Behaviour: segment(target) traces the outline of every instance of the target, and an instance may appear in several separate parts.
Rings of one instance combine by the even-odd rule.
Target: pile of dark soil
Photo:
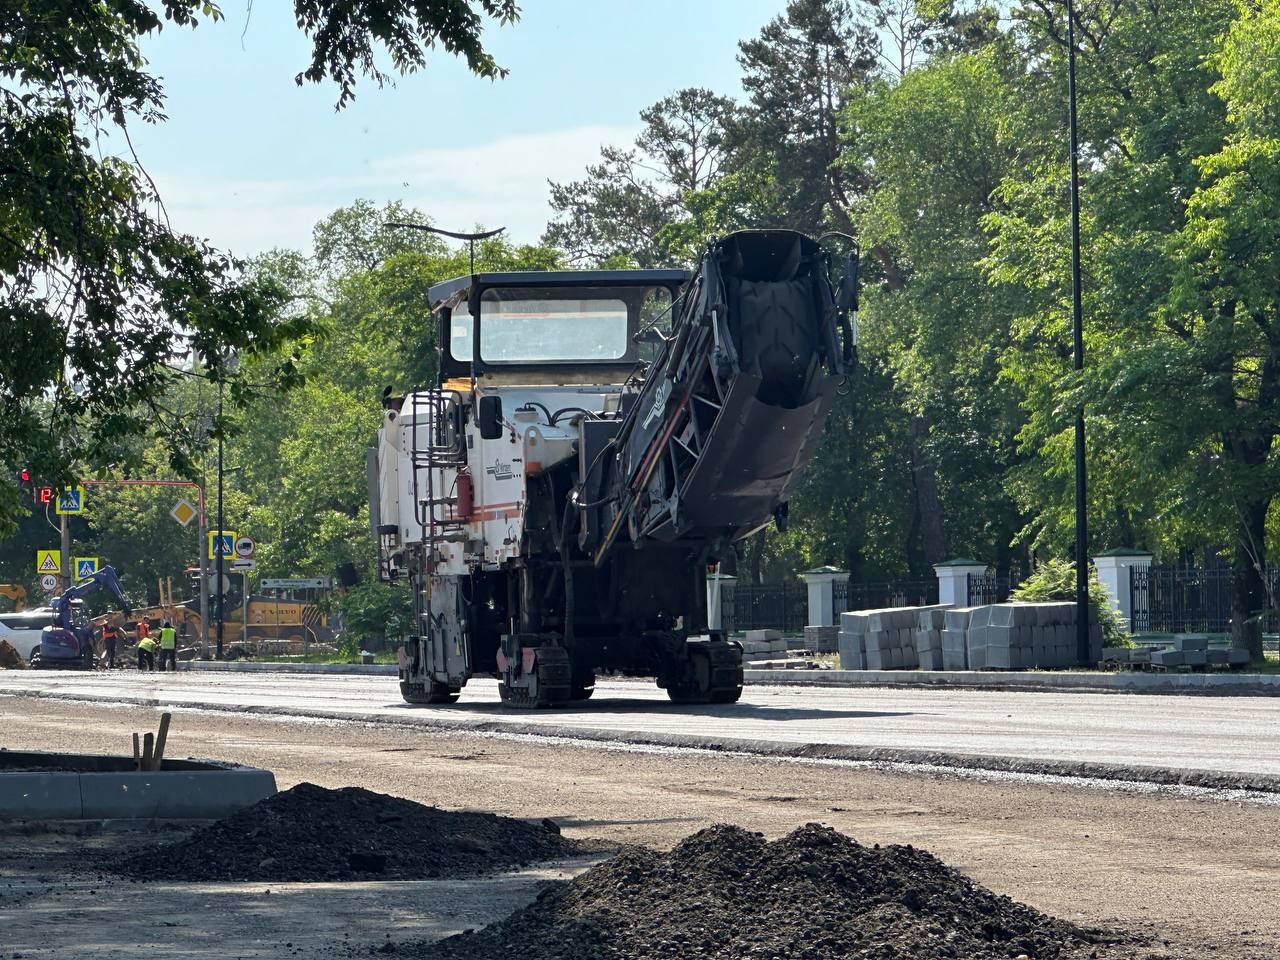
[[[396,945],[395,954],[435,960],[629,960],[690,957],[742,960],[855,958],[1006,960],[1024,955],[1035,960],[1086,957],[1103,938],[1099,934],[1047,916],[979,886],[933,856],[910,846],[865,847],[829,828],[810,824],[773,843],[737,827],[716,826],[692,835],[667,854],[633,848],[566,883],[547,888],[535,903],[497,924],[439,942]]]
[[[574,856],[582,851],[579,843],[561,837],[553,823],[537,824],[487,813],[447,811],[354,787],[331,790],[304,782],[191,834],[188,838],[135,855],[113,867],[117,872],[141,880],[206,881],[319,881],[365,879],[418,879],[475,875],[512,869],[531,862]]]

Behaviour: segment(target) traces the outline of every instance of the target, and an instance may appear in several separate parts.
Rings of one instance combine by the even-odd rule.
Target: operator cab
[[[553,385],[576,386],[622,386],[639,365],[653,354],[649,344],[636,343],[638,333],[652,327],[664,332],[671,324],[672,305],[690,274],[682,270],[485,273],[457,278],[431,287],[428,297],[437,318],[442,357],[440,368],[441,387],[463,378],[482,386]]]

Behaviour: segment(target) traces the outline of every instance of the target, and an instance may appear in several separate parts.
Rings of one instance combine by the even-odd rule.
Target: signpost
[[[94,557],[76,557],[74,560],[74,567],[76,578],[80,580],[86,579],[92,576],[99,568],[98,558]]]
[[[242,535],[235,538],[234,550],[236,559],[245,559],[252,558],[256,551],[256,544],[255,540],[247,535]]]
[[[37,573],[56,575],[61,573],[61,550],[36,550],[36,565]]]
[[[40,576],[40,584],[42,589],[47,593],[53,593],[58,588],[58,575],[51,573],[47,573]]]

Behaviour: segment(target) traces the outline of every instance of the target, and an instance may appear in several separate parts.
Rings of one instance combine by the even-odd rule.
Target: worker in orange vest
[[[102,632],[105,647],[107,666],[110,670],[115,668],[116,648],[119,634],[118,629],[112,622],[108,621],[103,627]]]

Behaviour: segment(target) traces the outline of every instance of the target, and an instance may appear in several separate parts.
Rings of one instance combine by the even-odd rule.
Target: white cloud
[[[310,175],[305,170],[285,180],[174,175],[153,171],[174,227],[210,240],[214,245],[245,257],[276,246],[309,249],[313,224],[333,210],[361,197],[380,202],[397,198],[421,209],[443,228],[465,230],[480,222],[488,227],[505,226],[517,242],[536,242],[550,216],[547,182],[580,178],[586,165],[597,161],[601,144],[627,144],[636,136],[634,127],[587,126],[548,133],[505,136],[480,144],[426,148],[373,160],[364,173],[348,176],[325,175],[321,161]]]

